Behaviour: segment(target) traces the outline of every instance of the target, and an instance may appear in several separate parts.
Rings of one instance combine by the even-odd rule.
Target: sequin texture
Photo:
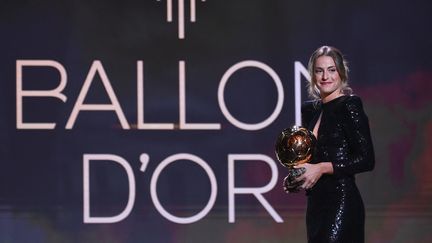
[[[321,121],[318,132],[317,144],[313,152],[313,158],[311,163],[332,162],[334,171],[333,175],[323,175],[312,189],[307,190],[308,204],[306,218],[308,242],[312,243],[319,242],[364,242],[364,205],[360,194],[355,183],[355,174],[372,170],[375,164],[374,153],[367,116],[364,112],[361,99],[357,96],[342,96],[324,104],[317,102],[306,102],[302,108],[302,117],[303,125],[312,131],[322,111]]]

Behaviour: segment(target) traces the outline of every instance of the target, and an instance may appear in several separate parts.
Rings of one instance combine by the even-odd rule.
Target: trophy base
[[[306,172],[306,169],[303,167],[299,168],[295,168],[291,169],[288,171],[288,175],[284,178],[283,185],[284,190],[288,193],[298,192],[302,189],[301,188],[300,186],[303,184],[304,180],[298,181],[296,181],[296,178],[300,176]]]

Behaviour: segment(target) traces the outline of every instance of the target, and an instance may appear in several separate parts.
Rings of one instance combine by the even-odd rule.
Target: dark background
[[[286,171],[280,164],[278,185],[264,196],[283,218],[285,223],[276,223],[258,201],[250,195],[236,195],[236,223],[228,223],[228,154],[263,154],[273,158],[273,143],[279,131],[294,123],[294,62],[299,60],[305,67],[311,53],[322,44],[336,46],[345,54],[351,67],[350,81],[355,93],[362,98],[370,122],[376,154],[376,169],[372,172],[358,175],[357,179],[366,207],[366,242],[430,242],[432,238],[432,160],[431,45],[431,4],[427,1],[311,1],[266,0],[197,1],[197,22],[189,22],[189,1],[186,1],[185,39],[178,39],[177,16],[177,1],[174,1],[173,22],[166,22],[166,1],[48,1],[3,1],[0,10],[0,140],[0,242],[305,242],[305,197],[303,193],[286,195],[279,186]],[[216,203],[208,215],[196,223],[184,225],[169,222],[155,209],[150,196],[150,180],[155,169],[162,160],[176,153],[190,153],[203,158],[216,174],[218,186]],[[226,119],[219,108],[217,93],[219,83],[224,73],[235,64],[245,60],[261,61],[271,67],[283,81],[285,96],[283,111],[271,125],[256,131],[247,131],[237,128]],[[83,224],[83,155],[87,153],[104,153],[115,154],[126,159],[133,169],[137,186],[135,205],[130,215],[121,222],[110,224]],[[67,71],[67,85],[63,92],[68,98],[65,103],[55,98],[23,98],[24,122],[56,122],[54,130],[24,130],[16,128],[16,60],[46,60],[58,61]],[[208,201],[210,184],[202,169],[189,161],[182,161],[166,168],[159,178],[158,195],[164,206],[171,214],[190,216],[200,211]],[[258,69],[243,69],[233,75],[227,85],[225,99],[231,113],[245,123],[258,123],[269,116],[276,104],[276,88],[268,75]],[[72,130],[66,130],[65,126],[91,66],[96,59],[101,61],[131,129],[123,130],[115,113],[111,111],[80,112]],[[92,214],[103,216],[115,215],[124,208],[128,194],[126,174],[115,164],[107,162],[91,166]],[[188,123],[221,123],[221,130],[139,130],[133,128],[137,121],[137,60],[144,61],[145,122],[179,123],[179,89],[178,64],[181,59],[186,62],[186,106]],[[271,170],[261,161],[238,162],[236,169],[236,186],[257,186],[268,184]],[[58,85],[59,75],[53,68],[25,68],[23,76],[23,89],[51,89]],[[86,98],[86,103],[110,103],[108,97],[97,75]],[[141,173],[139,157],[143,152],[150,156],[149,167]],[[303,76],[303,100],[307,100]]]

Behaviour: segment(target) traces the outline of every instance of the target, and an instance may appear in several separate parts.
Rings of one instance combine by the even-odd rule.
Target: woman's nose
[[[324,71],[322,76],[322,80],[327,80],[328,76],[327,72],[325,71]]]

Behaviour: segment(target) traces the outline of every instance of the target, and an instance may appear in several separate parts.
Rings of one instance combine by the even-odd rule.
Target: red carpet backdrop
[[[177,0],[71,1],[47,0],[43,1],[3,1],[0,8],[0,164],[0,242],[306,242],[305,212],[306,198],[303,192],[287,195],[282,188],[282,181],[287,172],[277,161],[274,152],[274,141],[282,129],[300,122],[298,106],[306,99],[307,62],[311,53],[321,45],[335,46],[345,54],[351,66],[350,82],[355,94],[361,96],[370,122],[376,156],[375,171],[357,175],[357,182],[366,206],[366,242],[432,242],[432,65],[431,3],[418,0],[349,1],[231,0]]]

